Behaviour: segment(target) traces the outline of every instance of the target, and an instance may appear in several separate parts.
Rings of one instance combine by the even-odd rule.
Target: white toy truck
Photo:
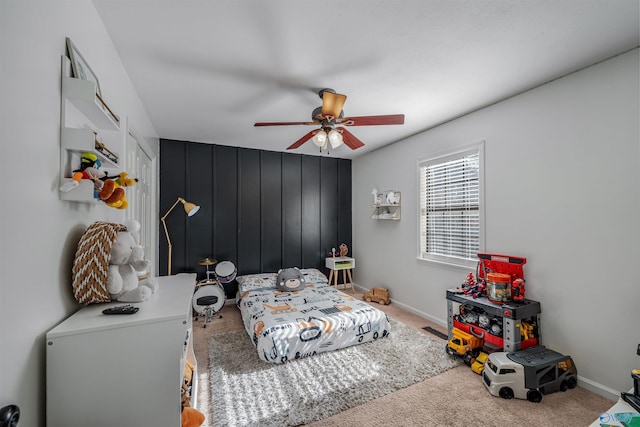
[[[575,388],[577,384],[577,370],[571,357],[559,353],[542,346],[537,346],[514,352],[495,352],[489,355],[483,374],[483,383],[492,395],[508,399],[516,398],[525,399],[536,403],[542,401],[542,395],[558,391],[565,391],[570,388]]]

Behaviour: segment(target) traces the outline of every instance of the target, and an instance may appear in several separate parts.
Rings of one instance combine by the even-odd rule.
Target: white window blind
[[[481,230],[480,203],[480,147],[452,155],[424,161],[419,163],[420,213],[420,258],[448,261],[452,259],[475,260],[480,249]]]

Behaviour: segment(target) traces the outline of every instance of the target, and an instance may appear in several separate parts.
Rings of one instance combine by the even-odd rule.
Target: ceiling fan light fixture
[[[339,147],[343,142],[343,138],[341,133],[334,129],[333,129],[329,131],[328,136],[329,142],[332,148],[335,149]]]
[[[322,148],[326,146],[328,137],[326,132],[324,130],[320,130],[313,136],[312,141],[317,147]]]

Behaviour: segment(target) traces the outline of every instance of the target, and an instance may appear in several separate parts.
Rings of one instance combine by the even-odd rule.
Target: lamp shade
[[[199,210],[200,206],[193,203],[187,201],[180,197],[178,197],[169,210],[161,217],[161,221],[164,229],[167,241],[168,247],[168,267],[167,269],[169,277],[172,273],[172,244],[169,235],[168,229],[166,223],[166,219],[173,210],[179,202],[183,204],[184,210],[188,217],[195,215]]]
[[[199,211],[200,207],[200,206],[190,202],[184,202],[184,209],[187,215],[190,217],[194,215]]]

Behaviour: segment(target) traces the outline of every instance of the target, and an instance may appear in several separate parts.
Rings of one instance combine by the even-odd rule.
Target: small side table
[[[331,285],[333,279],[333,285],[337,290],[339,271],[343,271],[343,283],[346,289],[349,284],[353,292],[355,293],[351,271],[355,266],[355,259],[348,257],[329,257],[325,259],[325,266],[330,270],[329,283]],[[347,276],[349,280],[347,283]]]

